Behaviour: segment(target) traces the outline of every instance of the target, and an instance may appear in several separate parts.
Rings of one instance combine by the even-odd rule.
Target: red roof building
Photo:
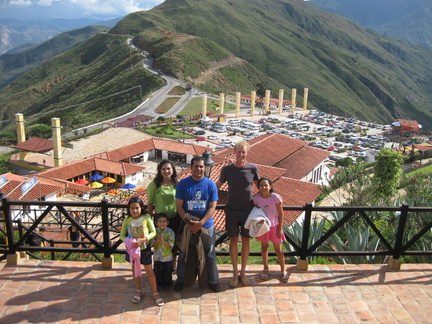
[[[19,149],[25,151],[35,152],[40,153],[45,153],[52,150],[54,146],[53,145],[53,141],[51,140],[34,137],[13,147],[16,149]]]
[[[415,133],[415,134],[419,133],[422,126],[418,124],[418,122],[414,120],[397,119],[392,125],[394,126],[394,130],[400,134],[401,135],[409,135]]]

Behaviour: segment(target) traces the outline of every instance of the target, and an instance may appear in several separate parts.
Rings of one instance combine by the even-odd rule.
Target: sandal
[[[261,280],[264,280],[265,281],[269,279],[269,271],[268,269],[264,269],[260,275]]]
[[[283,283],[287,283],[289,279],[289,274],[287,271],[286,273],[282,273],[282,277],[281,280]]]
[[[140,302],[142,298],[142,291],[140,290],[136,290],[135,294],[132,299],[131,301],[136,304]]]
[[[159,294],[160,293],[156,293],[154,294],[153,295],[153,299],[154,297],[157,306],[160,307],[164,305],[164,301],[163,300]]]
[[[229,288],[233,289],[237,287],[238,285],[238,280],[233,278],[232,278],[228,284]]]
[[[239,276],[239,279],[244,286],[249,286],[250,284],[250,282],[248,278],[246,277],[242,278],[244,277]]]

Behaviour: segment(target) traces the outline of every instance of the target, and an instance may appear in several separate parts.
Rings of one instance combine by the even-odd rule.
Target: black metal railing
[[[6,243],[0,244],[0,260],[5,259],[8,254],[24,251],[34,257],[34,251],[46,251],[51,253],[51,258],[55,260],[57,252],[67,252],[66,258],[73,252],[90,253],[100,260],[99,253],[108,258],[114,254],[124,254],[126,250],[119,248],[122,242],[119,237],[121,224],[126,212],[126,204],[114,203],[103,200],[99,202],[92,202],[46,201],[42,202],[32,201],[13,201],[2,195],[0,210],[2,215],[0,225],[0,230],[7,239]],[[432,207],[411,207],[404,205],[397,207],[330,207],[320,206],[316,207],[310,204],[303,206],[284,206],[283,210],[301,212],[303,216],[302,232],[297,241],[287,236],[287,240],[291,247],[290,251],[283,252],[285,255],[298,257],[302,260],[316,256],[347,256],[383,255],[398,259],[405,255],[432,255],[432,250],[413,250],[416,242],[431,231],[432,225],[432,220],[427,222],[414,233],[409,227],[411,237],[407,237],[409,219],[423,213],[432,219]],[[331,249],[324,250],[320,249],[341,227],[356,217],[362,219],[379,238],[381,242],[380,249],[371,251],[343,251]],[[34,233],[36,227],[48,229],[52,232],[64,232],[66,226],[75,225],[83,239],[77,248],[72,246],[77,242],[53,238],[47,238],[44,232],[37,234],[45,242],[45,246],[29,246],[25,244],[28,237]],[[331,227],[326,229],[319,238],[310,243],[311,229],[311,224],[313,220],[313,212],[330,213],[338,212],[343,213],[343,217],[332,223]],[[395,235],[391,240],[379,230],[371,218],[373,213],[389,213],[397,216]],[[217,241],[217,245],[226,240],[226,235],[221,232]],[[218,255],[229,256],[229,251],[217,251]],[[225,205],[218,205],[216,209],[223,209]],[[251,252],[251,255],[260,255],[260,252]],[[79,218],[75,217],[79,211]]]

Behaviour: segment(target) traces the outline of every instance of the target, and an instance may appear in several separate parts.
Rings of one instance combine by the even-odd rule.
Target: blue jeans
[[[205,229],[210,233],[208,234],[201,233],[201,237],[204,250],[206,257],[206,264],[208,280],[208,284],[219,284],[219,279],[218,270],[216,260],[216,253],[215,249],[216,235],[215,231],[214,226]],[[185,269],[186,265],[184,260],[186,255],[184,252],[180,252],[179,255],[177,270],[177,282],[184,283]]]

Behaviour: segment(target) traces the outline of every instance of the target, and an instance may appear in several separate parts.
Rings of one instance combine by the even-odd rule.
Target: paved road
[[[115,123],[140,114],[150,116],[157,117],[161,116],[168,117],[173,117],[177,115],[198,92],[198,90],[194,89],[186,92],[175,106],[166,113],[162,115],[154,111],[167,97],[172,88],[179,85],[185,87],[186,84],[170,76],[164,75],[160,75],[166,82],[165,86],[153,93],[138,106],[130,112],[121,116],[100,122],[78,129],[79,130],[85,129],[92,130],[100,127],[104,124],[110,122]],[[145,57],[143,63],[143,67],[153,74],[158,74],[159,72],[151,67],[153,62],[151,57]],[[135,50],[141,50],[132,43],[132,39],[130,37],[126,42]]]

